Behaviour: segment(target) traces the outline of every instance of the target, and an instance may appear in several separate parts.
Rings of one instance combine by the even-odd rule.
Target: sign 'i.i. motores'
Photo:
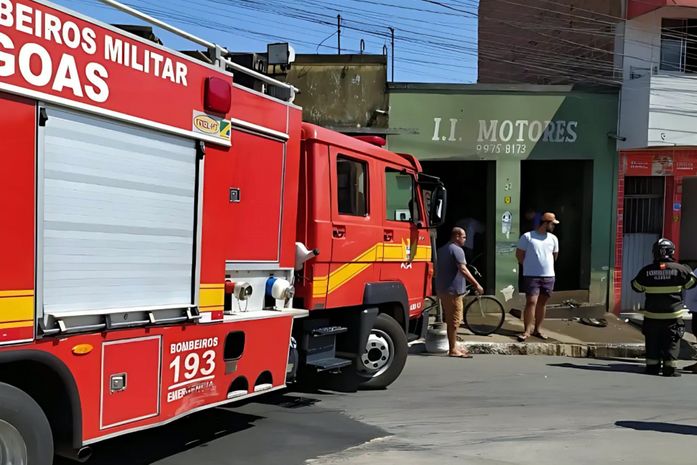
[[[0,90],[69,105],[85,105],[188,131],[192,130],[192,109],[203,110],[203,90],[206,77],[215,76],[232,81],[231,77],[215,69],[168,52],[163,49],[101,25],[86,21],[78,17],[35,1],[0,0]]]

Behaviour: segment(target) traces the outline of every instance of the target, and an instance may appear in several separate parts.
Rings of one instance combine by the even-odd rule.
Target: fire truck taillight
[[[217,113],[224,115],[229,112],[231,105],[231,84],[226,80],[216,77],[208,77],[205,82],[204,103],[204,107],[206,111]]]

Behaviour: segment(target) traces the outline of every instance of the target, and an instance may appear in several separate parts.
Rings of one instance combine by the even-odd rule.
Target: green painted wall
[[[615,134],[617,126],[617,94],[575,91],[557,86],[520,86],[497,89],[490,86],[403,86],[390,89],[390,129],[398,134],[387,136],[391,151],[412,153],[422,160],[495,160],[497,177],[495,215],[496,287],[498,291],[511,286],[517,289],[517,268],[514,254],[519,234],[521,179],[521,160],[593,160],[593,180],[590,303],[607,304],[613,256],[614,232],[613,220],[616,158],[615,141],[607,134]],[[506,223],[511,216],[510,228]]]

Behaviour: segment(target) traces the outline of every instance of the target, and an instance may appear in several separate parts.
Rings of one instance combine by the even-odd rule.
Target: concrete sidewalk
[[[523,321],[507,313],[505,323],[496,334],[488,336],[476,336],[463,326],[458,333],[458,339],[462,348],[473,354],[541,355],[601,358],[644,358],[644,339],[640,329],[636,324],[629,323],[610,313],[603,316],[608,323],[606,327],[595,327],[581,323],[579,318],[545,319],[543,333],[550,339],[544,340],[532,336],[525,342],[518,342],[516,336],[523,332]],[[429,331],[428,340],[412,343],[411,352],[415,353],[447,347],[447,342],[443,342],[444,329],[437,326]],[[697,342],[691,333],[686,333],[683,342],[682,358],[691,359],[696,352],[691,346]]]

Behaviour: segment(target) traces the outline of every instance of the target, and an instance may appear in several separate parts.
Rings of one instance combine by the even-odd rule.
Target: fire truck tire
[[[359,387],[365,389],[384,389],[399,377],[406,363],[408,352],[408,343],[406,335],[403,329],[396,320],[387,314],[381,313],[377,318],[369,337],[365,350],[356,362],[358,374],[362,379]]]
[[[54,453],[52,433],[49,422],[40,406],[29,395],[13,386],[0,382],[0,465],[52,465]]]

